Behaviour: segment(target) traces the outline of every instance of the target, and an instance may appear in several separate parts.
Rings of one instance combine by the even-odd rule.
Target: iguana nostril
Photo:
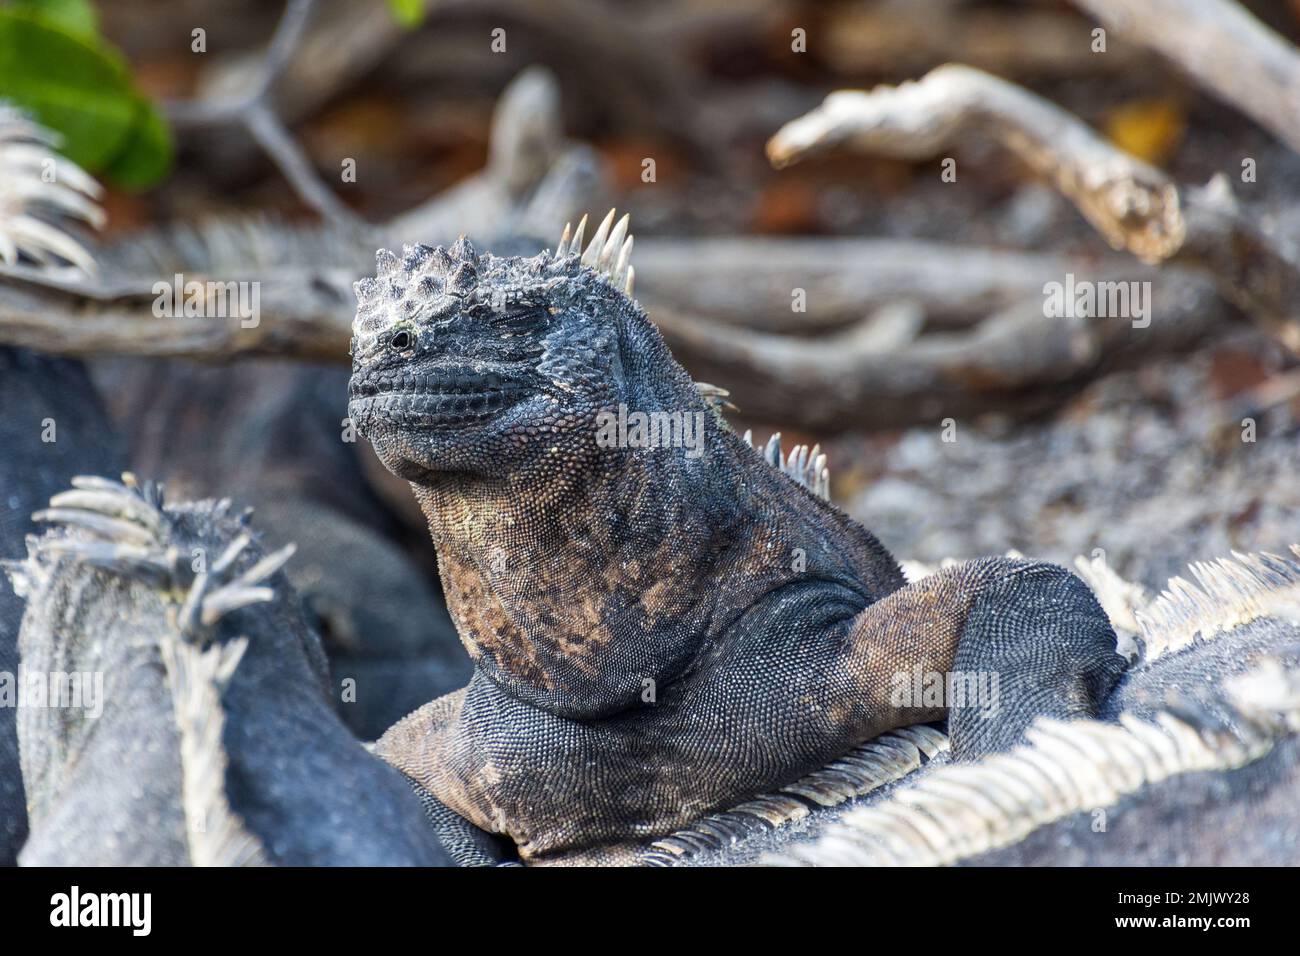
[[[411,343],[411,334],[407,331],[403,330],[395,333],[390,340],[390,344],[393,349],[399,351],[403,351],[409,348]]]

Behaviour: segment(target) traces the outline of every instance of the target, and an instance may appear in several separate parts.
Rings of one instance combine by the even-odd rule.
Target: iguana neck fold
[[[544,454],[529,468],[492,477],[434,473],[411,485],[429,524],[450,609],[469,652],[490,675],[517,696],[555,713],[578,717],[606,716],[653,698],[655,690],[686,671],[701,651],[715,610],[715,595],[698,582],[715,580],[739,539],[746,491],[726,476],[740,474],[731,459],[750,452],[721,424],[696,393],[674,388],[668,395],[648,397],[632,411],[663,412],[691,422],[695,447],[599,447],[594,427],[566,436],[550,469]],[[617,431],[618,409],[608,411]]]

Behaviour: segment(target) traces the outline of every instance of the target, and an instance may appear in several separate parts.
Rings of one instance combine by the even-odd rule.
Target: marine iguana
[[[769,463],[727,425],[672,355],[633,298],[627,216],[615,224],[612,210],[584,248],[585,218],[555,249],[530,258],[480,255],[464,237],[449,249],[419,245],[377,253],[377,276],[358,281],[349,414],[389,469],[409,482],[427,518],[450,611],[476,669],[466,689],[429,703],[387,731],[376,751],[445,805],[484,830],[509,836],[527,862],[628,861],[641,845],[708,813],[795,780],[887,730],[948,716],[954,753],[971,759],[1015,744],[1034,717],[1091,718],[1125,669],[1107,618],[1084,582],[1060,567],[1020,560],[983,558],[906,585],[898,563],[869,532]],[[983,719],[979,708],[897,700],[896,676],[914,671],[996,673],[1000,679],[996,719]],[[677,422],[677,441],[659,442],[645,429],[611,438],[608,426],[636,414],[660,424]]]
[[[60,706],[20,706],[18,734],[32,832],[19,858],[24,865],[245,865],[431,865],[451,862],[405,779],[364,749],[344,726],[328,699],[325,657],[281,568],[293,547],[266,554],[247,521],[225,501],[164,505],[160,487],[125,477],[122,483],[96,477],[81,477],[33,517],[57,526],[30,541],[28,559],[7,564],[16,591],[28,601],[19,640],[23,686],[53,673],[103,679],[97,708],[74,696]]]
[[[81,470],[112,472],[120,470],[122,455],[107,415],[80,361],[42,356],[22,349],[0,349],[0,557],[17,557],[23,553],[25,537],[37,529],[29,516]],[[12,865],[26,837],[26,804],[19,764],[16,700],[19,670],[18,637],[24,606],[7,579],[0,575],[0,865]]]

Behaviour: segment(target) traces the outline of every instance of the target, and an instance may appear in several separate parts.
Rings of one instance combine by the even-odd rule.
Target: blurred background
[[[1097,7],[1133,5],[1042,0],[889,0],[807,3],[778,0],[477,0],[473,2],[329,0],[306,5],[267,75],[267,47],[287,16],[282,3],[100,0],[97,33],[123,55],[134,89],[163,116],[172,145],[105,195],[100,274],[171,275],[190,247],[165,230],[259,217],[223,238],[222,263],[248,253],[246,273],[298,271],[322,286],[326,260],[356,277],[366,270],[366,236],[449,243],[462,230],[491,247],[556,241],[565,219],[614,207],[632,213],[639,298],[689,371],[732,393],[734,425],[828,452],[833,500],[873,530],[898,557],[928,564],[1012,550],[1070,565],[1081,554],[1152,590],[1195,560],[1300,543],[1300,382],[1286,309],[1251,309],[1249,265],[1277,261],[1261,295],[1285,305],[1300,223],[1300,158],[1286,136],[1300,88],[1232,90],[1235,62],[1282,75],[1300,35],[1300,3],[1210,4],[1209,27],[1189,15],[1185,49],[1223,63],[1227,90],[1153,47],[1151,38],[1107,24],[1099,51]],[[208,359],[95,356],[94,369],[142,473],[166,475],[185,492],[250,498],[270,533],[308,543],[297,573],[335,653],[408,675],[424,644],[360,595],[398,587],[435,606],[430,554],[407,490],[336,435],[346,406],[338,335],[306,354]],[[903,83],[951,61],[981,69],[1056,104],[1117,149],[1159,171],[1181,193],[1190,231],[1220,228],[1194,192],[1218,175],[1231,182],[1233,221],[1249,232],[1213,234],[1208,253],[1145,263],[1110,246],[1052,179],[977,119],[934,155],[898,156],[834,145],[778,171],[766,155],[768,140],[834,91]],[[1152,326],[1063,324],[1042,314],[1043,286],[1077,273],[1152,283]],[[391,579],[357,583],[355,568],[330,565],[340,540],[396,556]],[[273,131],[210,104],[240,103],[265,75]],[[1267,59],[1233,25],[1244,8],[1269,32]],[[381,655],[361,637],[396,634]],[[428,679],[455,687],[459,664]],[[300,242],[297,258],[260,248]],[[395,716],[384,711],[362,721],[367,732]],[[943,158],[955,158],[956,179],[944,179]]]
[[[491,112],[506,84],[530,64],[545,65],[560,83],[565,131],[593,148],[641,233],[892,235],[1029,248],[1045,244],[1097,255],[1096,237],[1068,204],[991,144],[973,141],[961,151],[961,188],[947,189],[934,164],[841,153],[775,172],[764,155],[764,143],[783,124],[815,107],[832,90],[906,81],[948,61],[974,66],[1024,85],[1066,108],[1124,148],[1184,181],[1199,184],[1250,155],[1266,170],[1255,192],[1283,196],[1300,170],[1300,159],[1238,112],[1195,87],[1174,65],[1110,30],[1104,55],[1090,49],[1095,21],[1064,0],[876,0],[806,3],[783,0],[521,0],[426,3],[419,25],[404,27],[385,0],[318,2],[306,37],[276,89],[280,111],[345,203],[372,221],[396,215],[482,168],[487,158]],[[206,93],[264,49],[282,15],[283,4],[248,0],[98,0],[102,32],[124,52],[139,86],[160,101]],[[137,196],[114,194],[109,203],[113,230],[247,206],[306,214],[275,169],[245,136],[181,136],[175,170],[161,185]],[[1262,21],[1293,42],[1300,33],[1300,7],[1285,0],[1245,4]],[[337,174],[339,157],[357,158],[358,180],[342,189]],[[207,53],[191,52],[191,31],[206,29]],[[656,159],[657,182],[641,182],[644,157]],[[807,31],[806,53],[791,52],[795,29]],[[505,51],[491,49],[493,29],[505,30]]]

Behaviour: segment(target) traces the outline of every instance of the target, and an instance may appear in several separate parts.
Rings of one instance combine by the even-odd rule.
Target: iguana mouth
[[[440,369],[430,372],[410,372],[399,370],[383,370],[361,376],[354,376],[349,386],[350,402],[355,420],[376,419],[393,424],[430,428],[452,428],[487,421],[516,404],[526,396],[526,388],[496,372],[464,369]]]
[[[354,375],[349,384],[349,396],[352,400],[382,395],[394,395],[440,397],[481,396],[520,391],[523,387],[494,372],[452,369],[431,372],[377,371],[362,375]]]
[[[525,391],[517,387],[508,390],[478,391],[389,391],[354,396],[350,402],[353,418],[360,421],[375,419],[397,425],[442,428],[452,428],[490,420],[522,400]]]

